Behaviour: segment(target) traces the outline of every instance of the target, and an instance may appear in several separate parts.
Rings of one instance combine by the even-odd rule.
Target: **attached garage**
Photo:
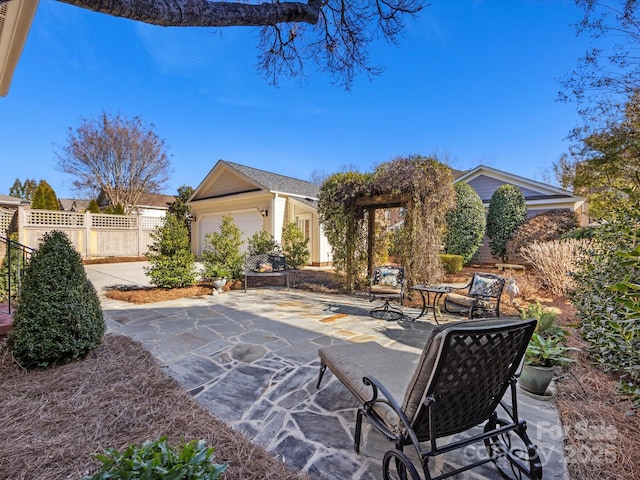
[[[201,256],[206,246],[206,240],[205,236],[210,233],[219,231],[223,216],[230,213],[233,217],[234,224],[242,231],[242,238],[245,242],[241,247],[243,251],[247,248],[248,239],[258,232],[262,230],[263,220],[262,215],[256,209],[246,210],[231,212],[202,214],[198,219],[198,248],[197,255]]]

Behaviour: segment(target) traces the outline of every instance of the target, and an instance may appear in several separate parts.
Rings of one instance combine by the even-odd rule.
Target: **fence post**
[[[143,216],[139,215],[136,217],[137,223],[137,232],[138,258],[142,256],[143,244],[144,239],[143,234],[143,224],[142,217]]]
[[[86,210],[84,214],[85,216],[84,220],[85,230],[85,253],[84,257],[85,259],[89,258],[91,245],[91,237],[92,219],[92,215],[90,211]]]

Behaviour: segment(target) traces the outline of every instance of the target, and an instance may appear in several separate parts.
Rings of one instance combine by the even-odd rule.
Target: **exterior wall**
[[[481,175],[467,182],[477,193],[484,202],[488,202],[496,190],[507,182],[484,175]],[[541,196],[540,192],[529,189],[518,185],[525,198],[537,197]]]
[[[192,223],[192,233],[191,237],[193,253],[197,256],[201,256],[204,249],[204,237],[207,233],[211,233],[206,225],[211,222],[205,220],[214,217],[241,212],[255,212],[259,215],[261,211],[265,211],[266,215],[262,217],[262,224],[255,229],[264,228],[268,233],[273,234],[273,229],[272,218],[274,218],[274,211],[272,203],[273,195],[265,192],[253,192],[247,194],[202,200],[197,200],[190,203],[192,215],[195,219]],[[246,249],[246,242],[244,246]]]
[[[289,202],[288,203],[287,198],[276,194],[272,202],[272,208],[273,216],[272,218],[271,233],[277,242],[281,243],[283,229],[286,223],[286,213]]]
[[[162,218],[152,217],[126,216],[84,213],[43,210],[34,210],[20,207],[18,214],[18,224],[19,242],[32,248],[37,248],[44,234],[53,230],[63,231],[83,258],[96,258],[113,256],[136,257],[145,255],[153,241],[151,235],[162,222]]]

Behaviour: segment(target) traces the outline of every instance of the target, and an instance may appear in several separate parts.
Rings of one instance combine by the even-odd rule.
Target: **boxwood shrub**
[[[25,268],[18,304],[14,314],[13,330],[7,341],[10,350],[17,361],[26,368],[47,367],[83,358],[100,344],[105,330],[105,324],[97,292],[86,276],[80,256],[64,233],[58,230],[44,234],[42,243]]]

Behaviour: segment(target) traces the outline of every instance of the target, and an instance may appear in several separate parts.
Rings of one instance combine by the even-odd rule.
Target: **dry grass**
[[[151,287],[124,287],[107,291],[105,297],[112,299],[137,304],[152,303],[190,297],[196,297],[211,294],[213,288],[209,285],[195,285],[190,287],[170,289],[166,289]]]
[[[300,480],[304,478],[273,459],[269,454],[213,416],[182,389],[178,383],[164,374],[155,359],[138,344],[127,337],[116,335],[107,335],[103,344],[88,359],[48,370],[25,371],[16,366],[5,350],[0,360],[0,416],[3,420],[0,438],[0,478],[50,480],[77,479],[99,465],[92,456],[106,448],[122,449],[131,443],[168,436],[171,444],[176,444],[183,440],[204,439],[208,445],[216,447],[216,462],[230,462],[224,480]]]
[[[615,377],[594,367],[586,356],[586,342],[576,337],[572,337],[572,345],[581,348],[582,352],[577,361],[557,382],[558,390],[556,397],[556,404],[563,424],[566,437],[566,454],[571,478],[583,480],[616,480],[640,478],[640,458],[637,454],[640,450],[640,417],[632,411],[630,402],[623,399],[616,390],[618,381]]]

